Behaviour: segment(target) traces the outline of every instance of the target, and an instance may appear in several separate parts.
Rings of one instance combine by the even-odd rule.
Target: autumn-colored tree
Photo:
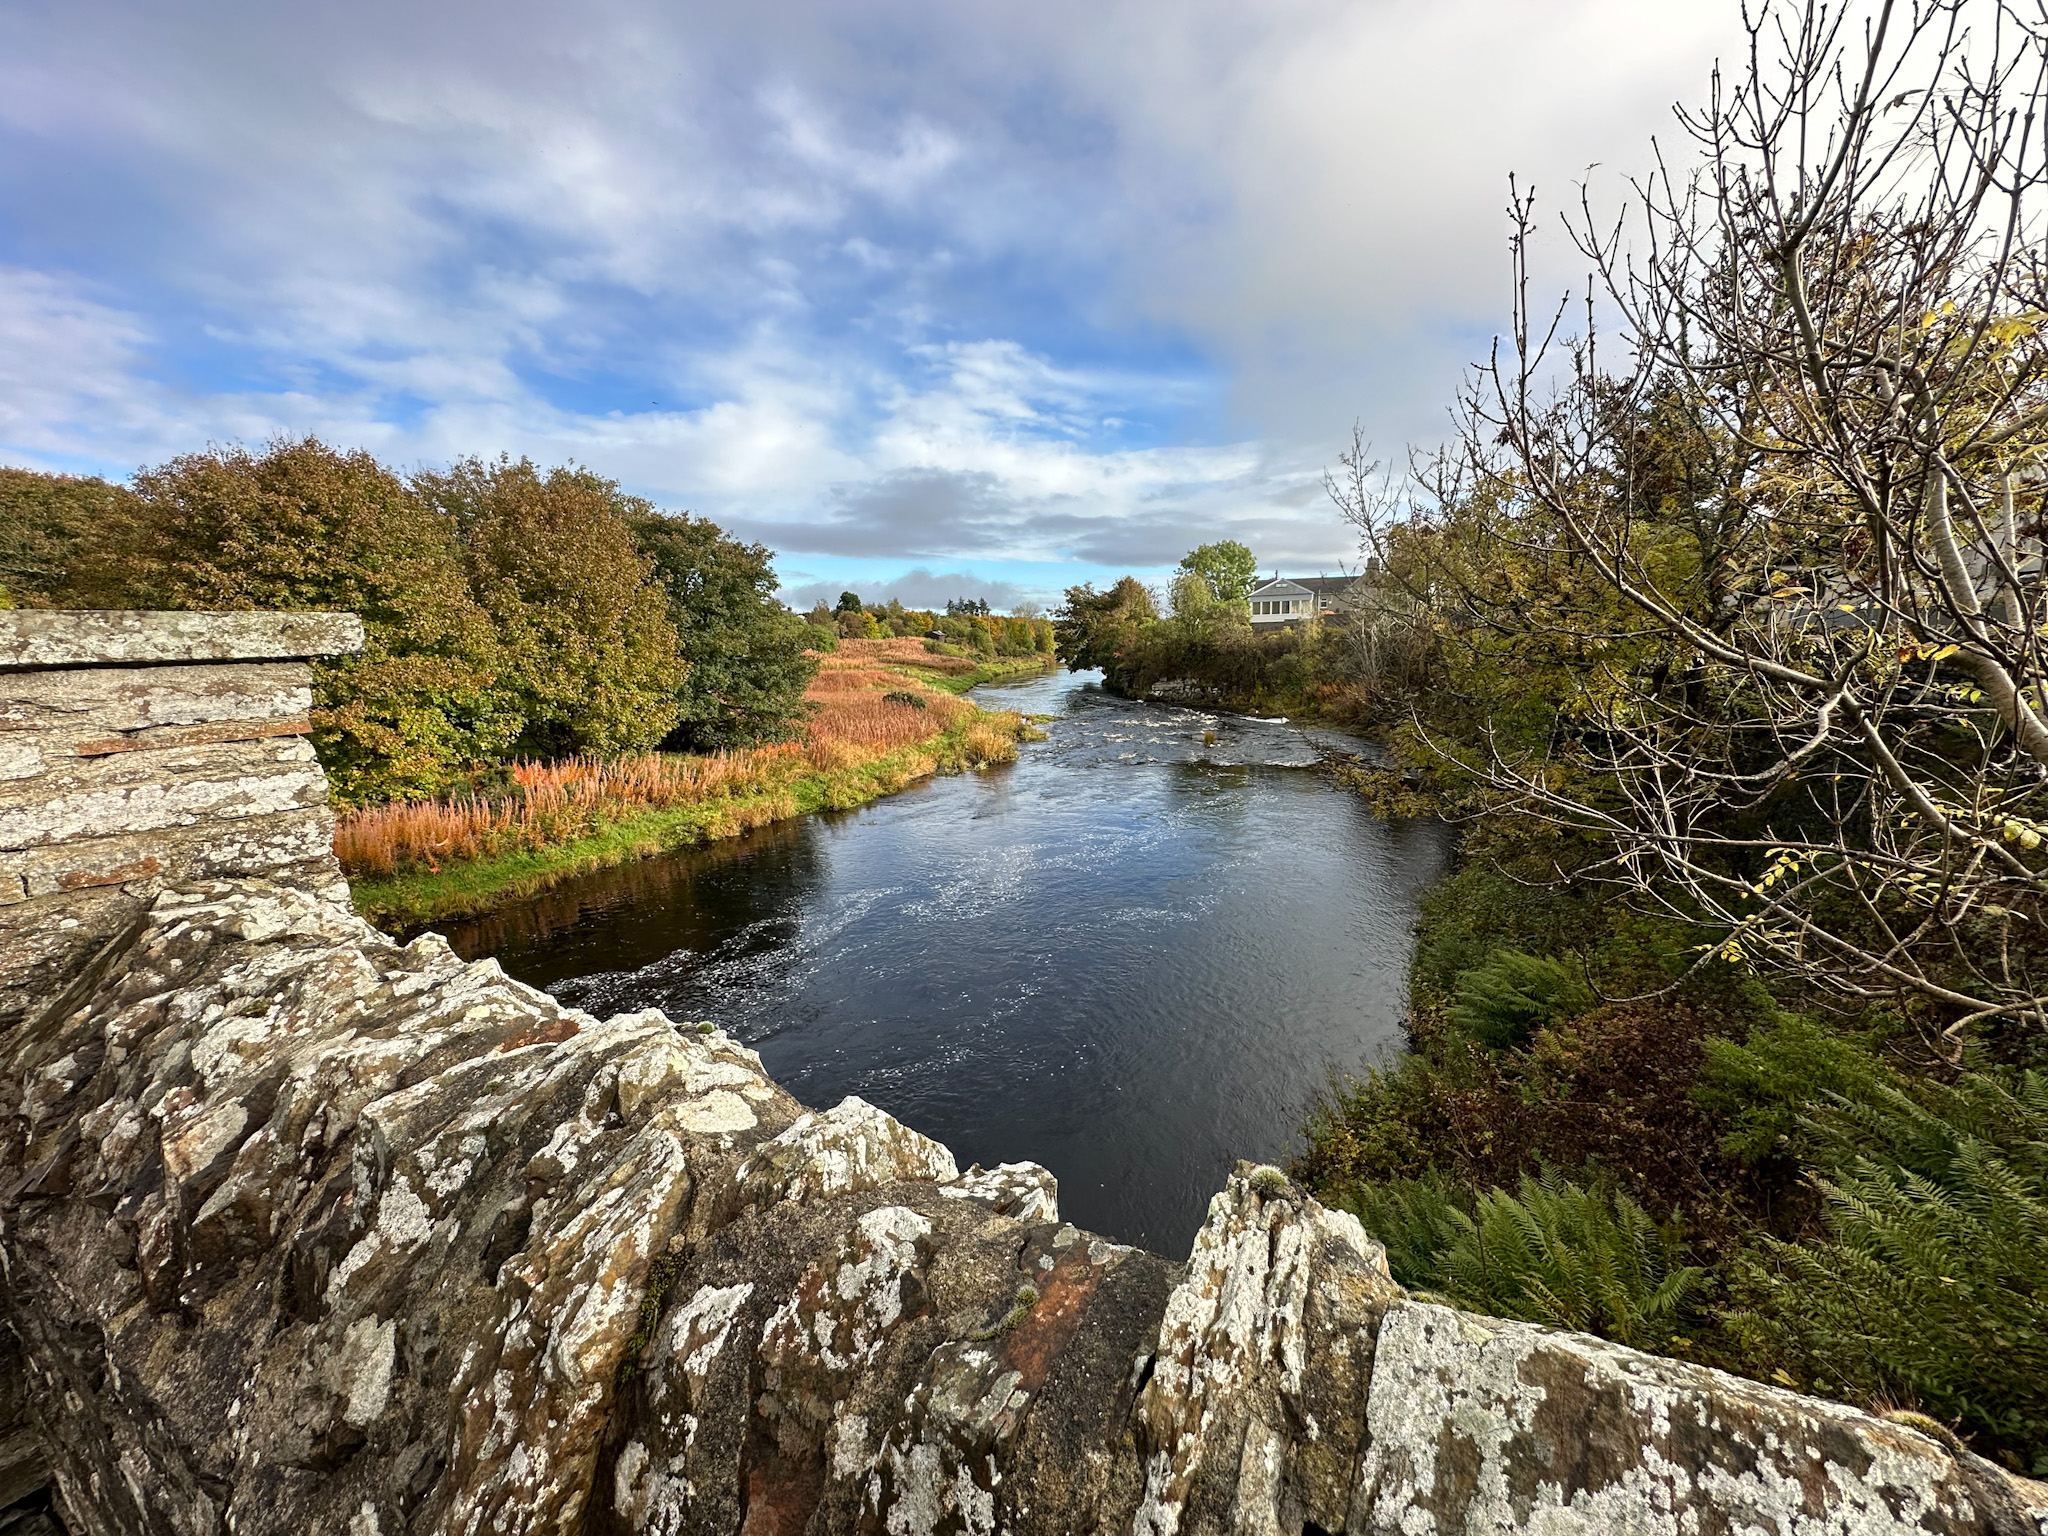
[[[409,486],[422,503],[455,528],[475,601],[490,615],[505,660],[500,683],[517,706],[523,724],[514,747],[521,753],[549,757],[580,752],[603,754],[653,746],[675,726],[682,710],[677,698],[687,673],[670,619],[668,595],[625,520],[630,504],[611,481],[576,466],[539,470],[530,460],[464,458],[445,470],[416,473]]]
[[[517,735],[522,722],[496,686],[504,663],[487,615],[470,599],[455,529],[366,452],[341,452],[309,438],[274,442],[257,453],[237,446],[184,456],[135,476],[136,515],[131,536],[101,546],[74,580],[128,606],[200,609],[319,609],[356,611],[366,623],[366,651],[315,666],[315,738],[339,801],[433,793],[449,784],[467,764],[493,755]]]

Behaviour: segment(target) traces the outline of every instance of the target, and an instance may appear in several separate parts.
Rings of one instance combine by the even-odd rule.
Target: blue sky
[[[404,466],[499,453],[583,462],[668,507],[698,511],[775,548],[787,591],[1051,601],[1070,581],[1156,574],[1197,541],[1238,536],[1270,567],[1306,573],[1356,558],[1319,485],[1355,419],[1388,452],[1437,434],[1461,368],[1482,353],[1505,308],[1502,206],[1510,170],[1565,198],[1639,167],[1736,32],[1733,0],[1260,0],[677,4],[651,0],[274,3],[0,0],[0,463],[115,475],[214,443],[311,432]],[[1546,282],[1573,275],[1561,237],[1544,254]]]

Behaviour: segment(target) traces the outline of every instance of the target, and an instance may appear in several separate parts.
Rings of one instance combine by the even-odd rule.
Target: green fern
[[[1705,1270],[1683,1263],[1683,1246],[1675,1229],[1660,1227],[1627,1195],[1579,1186],[1552,1171],[1539,1178],[1524,1176],[1516,1195],[1497,1188],[1462,1202],[1447,1183],[1434,1176],[1364,1187],[1348,1202],[1366,1227],[1387,1246],[1390,1266],[1399,1279],[1470,1310],[1597,1334],[1641,1349],[1665,1347],[1678,1335],[1706,1282]]]
[[[1866,1039],[1838,1032],[1821,1021],[1790,1014],[1752,1032],[1745,1042],[1710,1037],[1703,1042],[1705,1065],[1695,1097],[1706,1108],[1722,1115],[1732,1127],[1720,1142],[1722,1152],[1751,1164],[1774,1152],[1790,1151],[1807,1109],[1819,1096],[1832,1093],[1850,1101],[1867,1097],[1890,1076]]]
[[[1502,949],[1491,954],[1483,964],[1458,974],[1450,1019],[1464,1034],[1495,1050],[1525,1046],[1537,1029],[1587,1011],[1594,1002],[1591,990],[1567,962]]]
[[[1782,1359],[1819,1388],[1855,1398],[1914,1402],[1937,1418],[1957,1421],[2038,1472],[2048,1471],[2048,1073],[1968,1072],[1954,1084],[1867,1084],[1855,1099],[1839,1092],[1802,1118],[1801,1134],[1824,1171],[1815,1181],[1825,1200],[1826,1239],[1797,1245],[1766,1239],[1743,1267],[1738,1287],[1743,1305],[1729,1321],[1758,1351]]]

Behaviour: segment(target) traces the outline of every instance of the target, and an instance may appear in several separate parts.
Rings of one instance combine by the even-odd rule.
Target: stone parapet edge
[[[359,653],[366,643],[362,621],[354,613],[89,610],[14,610],[0,613],[0,672],[255,661],[310,660]]]

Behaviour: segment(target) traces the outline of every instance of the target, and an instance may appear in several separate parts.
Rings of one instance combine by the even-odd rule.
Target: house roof
[[[1294,578],[1295,583],[1322,597],[1329,598],[1341,595],[1353,586],[1360,578],[1354,575],[1325,576]]]
[[[1343,596],[1363,578],[1357,575],[1276,578],[1255,589],[1248,596],[1278,596],[1289,597],[1312,596],[1327,604]]]

